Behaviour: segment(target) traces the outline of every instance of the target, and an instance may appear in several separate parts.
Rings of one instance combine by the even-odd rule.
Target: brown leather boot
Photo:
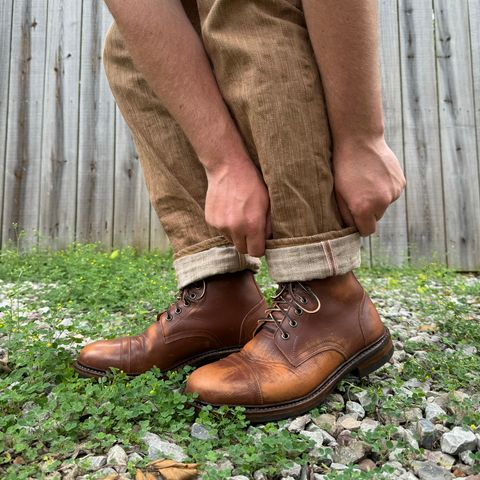
[[[214,363],[201,367],[192,373],[187,382],[186,392],[198,392],[198,404],[229,405],[240,405],[246,407],[246,415],[250,420],[259,422],[275,420],[301,414],[318,405],[343,377],[351,372],[363,376],[377,369],[389,360],[393,352],[393,347],[388,330],[384,327],[372,302],[352,273],[315,281],[286,283],[280,286],[272,307],[252,340],[247,343],[242,350]]]
[[[181,290],[176,301],[164,312],[158,314],[156,322],[149,326],[145,332],[137,336],[97,341],[83,348],[78,359],[74,364],[74,368],[81,376],[102,377],[112,367],[119,369],[130,375],[138,375],[156,366],[163,371],[180,368],[185,365],[198,365],[216,360],[240,349],[252,336],[258,321],[263,315],[267,306],[250,270],[217,275],[190,285]]]

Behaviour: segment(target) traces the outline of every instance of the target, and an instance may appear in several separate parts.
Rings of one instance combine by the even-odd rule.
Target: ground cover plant
[[[205,410],[195,413],[190,398],[181,391],[189,368],[163,377],[155,370],[129,381],[120,371],[101,380],[78,378],[70,364],[81,346],[95,339],[138,333],[153,321],[156,313],[166,308],[176,292],[170,256],[156,253],[137,254],[133,249],[107,252],[94,245],[73,245],[64,251],[19,253],[13,249],[0,253],[0,478],[134,478],[138,468],[143,471],[150,460],[164,458],[197,463],[202,478],[215,479],[244,476],[258,480],[280,478],[308,479],[447,478],[480,474],[480,354],[480,278],[472,274],[459,274],[441,267],[360,269],[357,274],[377,305],[395,340],[396,351],[390,363],[365,380],[345,379],[323,405],[305,416],[264,425],[249,425],[240,409]],[[276,288],[263,268],[258,277],[262,290],[270,298]]]

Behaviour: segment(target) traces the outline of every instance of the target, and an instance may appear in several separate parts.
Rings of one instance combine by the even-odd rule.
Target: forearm
[[[105,0],[117,23],[136,66],[142,73],[150,86],[162,103],[183,129],[199,158],[208,172],[226,166],[229,162],[242,163],[250,162],[241,138],[221,95],[201,41],[186,15],[180,0],[159,1],[155,0],[139,0],[132,2],[121,0]]]
[[[384,128],[379,60],[377,6],[377,0],[302,0],[308,30],[321,75],[326,97],[327,107],[334,143],[338,144],[347,141],[369,138],[383,138]]]

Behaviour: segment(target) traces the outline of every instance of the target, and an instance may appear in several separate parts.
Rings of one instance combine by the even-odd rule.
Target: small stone
[[[440,421],[440,419],[446,415],[446,412],[439,405],[434,402],[430,403],[428,403],[425,408],[425,415],[426,419],[433,423],[436,423]]]
[[[110,467],[106,467],[98,471],[98,478],[103,478],[107,477],[111,475],[115,475],[114,479],[115,478],[118,478],[118,472],[114,469]],[[87,477],[90,478],[92,477]]]
[[[410,447],[417,450],[419,447],[418,443],[413,434],[408,430],[400,426],[398,426],[396,431],[393,436],[393,438],[399,438],[406,442]]]
[[[323,475],[316,473],[313,474],[313,479],[316,480],[327,480],[325,479],[328,478]]]
[[[249,480],[248,477],[247,477],[243,475],[238,475],[229,477],[228,476],[229,480]]]
[[[317,431],[322,434],[323,438],[323,444],[326,445],[331,446],[335,446],[337,443],[336,439],[331,435],[327,432],[324,430],[320,429]]]
[[[402,448],[397,447],[397,448],[392,449],[388,456],[389,461],[392,462],[398,461],[402,459],[403,453],[405,450],[406,449]]]
[[[357,392],[352,395],[353,399],[357,401],[363,408],[367,408],[372,402],[373,401],[369,394],[367,390],[362,390],[358,392]]]
[[[313,423],[322,429],[326,431],[331,434],[335,433],[336,423],[336,418],[335,416],[331,414],[325,413],[313,418]]]
[[[347,446],[351,444],[352,443],[354,439],[353,440],[352,432],[348,430],[342,430],[337,436],[336,440],[338,444],[339,445],[343,446]]]
[[[305,430],[300,432],[301,434],[310,439],[315,443],[315,447],[318,448],[322,447],[324,441],[324,437],[322,433],[318,431],[307,431]]]
[[[460,460],[465,464],[471,466],[473,466],[475,462],[474,458],[472,456],[472,451],[468,450],[462,451],[459,455]]]
[[[451,469],[455,462],[455,458],[452,456],[444,453],[440,451],[436,451],[424,450],[424,458],[433,462],[449,470]]]
[[[328,410],[338,411],[342,411],[345,403],[343,398],[341,394],[335,393],[331,393],[333,394],[328,395],[325,401],[325,405]]]
[[[358,420],[349,415],[344,415],[337,420],[337,426],[343,429],[349,430],[352,431],[358,430],[361,424],[362,423]]]
[[[370,446],[364,442],[356,440],[351,443],[351,445],[347,446],[343,446],[339,445],[333,449],[332,460],[336,463],[345,464],[356,463],[363,459],[368,454],[370,450]]]
[[[443,434],[441,438],[441,450],[445,453],[455,455],[463,451],[468,450],[472,450],[476,448],[476,439],[475,435],[471,431],[464,429],[460,427],[454,427],[451,431]]]
[[[452,474],[447,470],[439,466],[432,462],[428,461],[422,462],[418,461],[414,461],[412,464],[414,472],[421,480],[448,480],[453,478]]]
[[[406,358],[406,354],[404,350],[397,350],[395,351],[394,352],[392,358],[393,363],[399,363],[404,362]]]
[[[128,462],[131,463],[136,464],[143,460],[143,458],[139,453],[135,452],[128,456]]]
[[[412,472],[404,472],[406,473],[402,473],[398,479],[399,480],[418,480],[418,477],[413,474]]]
[[[335,462],[331,464],[330,467],[332,470],[341,471],[346,469],[347,467],[346,465],[339,463],[335,463]]]
[[[372,419],[367,417],[368,418],[363,419],[359,428],[362,432],[369,432],[373,431],[378,427],[379,423],[378,421]]]
[[[216,438],[215,436],[210,434],[207,428],[203,425],[198,423],[194,423],[191,427],[191,436],[194,438],[201,440],[211,440]]]
[[[311,421],[311,417],[309,413],[305,415],[301,416],[294,419],[287,427],[290,432],[294,433],[298,433],[303,430],[304,430],[306,425]]]
[[[259,470],[257,471],[255,471],[253,475],[254,480],[267,480],[267,478],[263,472]]]
[[[346,410],[347,414],[349,414],[354,418],[357,420],[362,420],[365,416],[365,411],[363,407],[358,403],[357,402],[347,401],[346,404]]]
[[[169,458],[175,460],[179,462],[185,461],[187,457],[186,455],[181,447],[171,442],[161,440],[159,436],[153,433],[148,432],[144,435],[143,439],[146,444],[148,448],[148,455],[149,459],[154,460],[163,457]]]
[[[371,459],[365,458],[367,459],[362,460],[358,465],[361,471],[367,472],[372,470],[376,468],[376,464]]]
[[[414,407],[405,411],[404,417],[406,422],[409,423],[414,423],[423,418],[422,410],[418,407]]]
[[[101,468],[106,465],[107,461],[107,457],[105,456],[91,456],[89,457],[85,457],[81,462],[82,468],[85,468],[86,470],[93,471],[99,470]]]
[[[297,480],[300,476],[302,468],[301,465],[294,463],[291,467],[283,469],[281,472],[281,476],[285,477],[289,476]]]
[[[126,453],[124,449],[118,445],[114,445],[108,452],[106,462],[108,465],[117,466],[126,466],[128,458]]]
[[[423,447],[431,450],[435,441],[435,429],[433,423],[426,419],[420,419],[417,423],[416,432],[419,439],[419,444]]]

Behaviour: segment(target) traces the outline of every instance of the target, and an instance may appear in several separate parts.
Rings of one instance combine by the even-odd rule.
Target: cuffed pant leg
[[[197,0],[204,44],[213,65],[218,84],[243,136],[251,157],[260,169],[269,190],[273,236],[267,243],[266,257],[271,277],[278,282],[319,278],[344,273],[358,266],[360,259],[359,236],[355,229],[345,228],[340,216],[334,193],[331,159],[331,138],[322,83],[308,33],[300,0]]]
[[[135,67],[115,22],[107,34],[104,50],[104,66],[110,86],[120,110],[132,133],[135,143],[152,204],[168,236],[174,252],[174,263],[180,288],[192,282],[217,274],[242,270],[246,268],[257,271],[259,267],[259,260],[237,253],[230,241],[205,222],[204,206],[207,184],[205,172],[182,129],[161,104],[139,71]],[[199,32],[198,15],[194,1],[188,0],[183,2],[190,19]]]

